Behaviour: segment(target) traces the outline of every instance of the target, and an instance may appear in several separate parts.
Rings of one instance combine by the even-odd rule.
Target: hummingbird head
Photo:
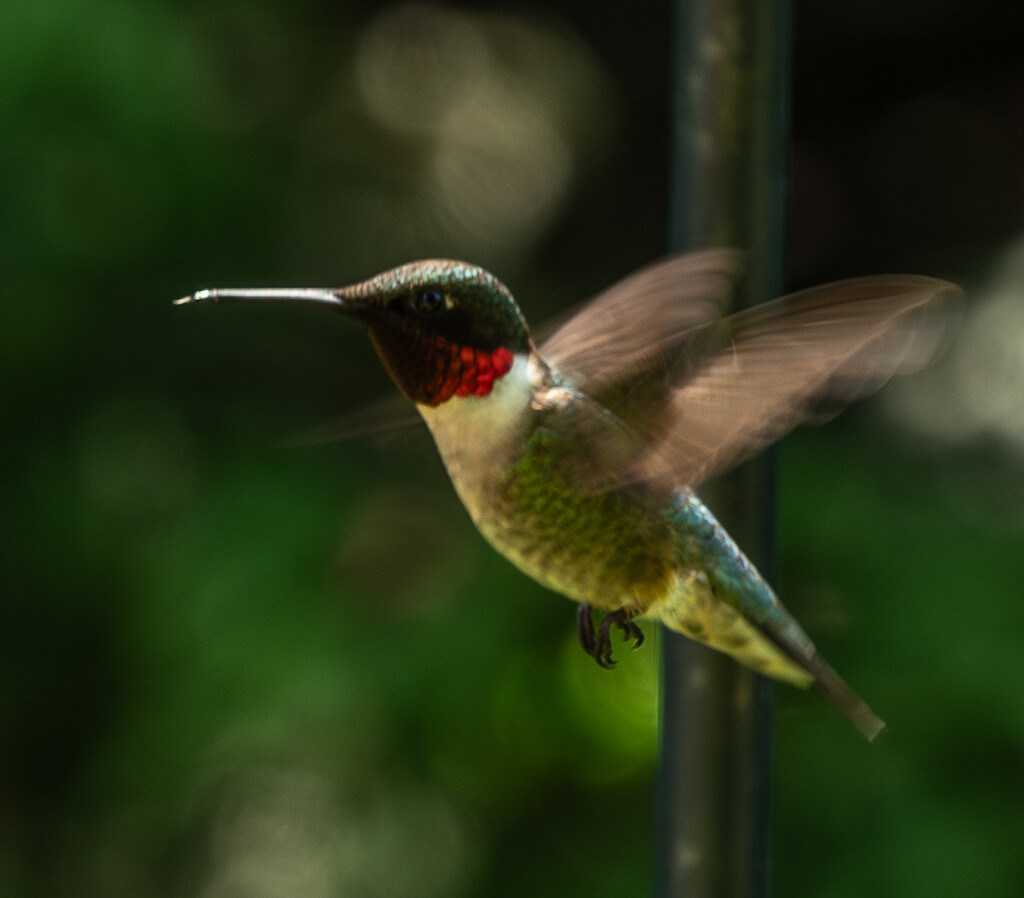
[[[204,302],[289,301],[327,305],[366,324],[379,356],[395,383],[408,398],[421,405],[438,406],[454,396],[485,396],[512,365],[516,354],[528,353],[533,349],[526,322],[507,287],[490,273],[472,264],[449,260],[426,260],[399,266],[360,283],[337,289],[256,289],[204,290],[177,302]]]
[[[495,382],[511,368],[515,354],[529,353],[532,347],[526,322],[507,287],[486,270],[470,264],[447,260],[427,260],[402,265],[361,283],[334,292],[342,302],[342,310],[365,323],[378,354],[393,380],[407,397],[419,404],[437,406],[455,396],[486,396]]]

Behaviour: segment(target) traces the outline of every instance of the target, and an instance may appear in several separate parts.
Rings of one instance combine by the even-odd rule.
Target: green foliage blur
[[[335,285],[430,255],[472,258],[511,284],[533,322],[586,296],[664,251],[667,181],[668,6],[623,32],[620,11],[569,2],[526,10],[482,5],[6,0],[0,53],[0,364],[5,438],[0,582],[0,896],[624,896],[650,893],[657,746],[657,637],[600,671],[575,645],[574,607],[542,591],[490,551],[451,492],[428,438],[414,427],[393,437],[323,442],[340,419],[392,391],[362,332],[349,322],[277,309],[172,306],[175,297],[209,286]],[[914,413],[853,410],[826,430],[800,433],[781,452],[781,592],[836,667],[889,721],[890,733],[869,747],[823,701],[783,687],[778,690],[773,861],[776,893],[787,896],[1015,895],[1024,891],[1024,520],[1013,386],[1024,329],[971,330],[982,355],[995,333],[1014,334],[995,366],[941,369],[957,388],[913,394]],[[848,28],[797,4],[793,228],[793,284],[900,266],[984,287],[992,256],[1022,227],[1021,154],[1007,121],[1004,71],[932,51],[963,30],[966,3],[932,14],[918,2],[871,19],[850,10]],[[1020,79],[1021,66],[995,21],[984,43]],[[901,41],[901,54],[855,77],[860,56]]]

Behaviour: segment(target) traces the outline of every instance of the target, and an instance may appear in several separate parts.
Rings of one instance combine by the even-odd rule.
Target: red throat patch
[[[431,391],[431,405],[439,405],[454,396],[485,396],[490,393],[496,381],[509,371],[513,363],[513,355],[509,349],[501,347],[489,352],[453,345],[440,338],[436,345],[435,368],[437,374]]]

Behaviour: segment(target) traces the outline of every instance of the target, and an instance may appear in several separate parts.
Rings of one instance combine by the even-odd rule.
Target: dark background
[[[7,0],[0,43],[0,393],[3,397],[3,547],[0,604],[0,894],[16,896],[605,896],[650,893],[658,640],[604,673],[574,646],[573,606],[528,582],[482,543],[452,493],[426,435],[309,445],[297,439],[391,389],[358,326],[309,312],[233,307],[172,308],[170,300],[203,286],[339,285],[416,256],[469,257],[505,279],[535,322],[665,252],[670,8],[565,2],[541,6],[26,0]],[[927,273],[965,284],[970,309],[942,361],[820,430],[798,432],[780,449],[780,591],[824,653],[891,725],[881,742],[868,746],[818,697],[778,688],[772,878],[777,895],[1019,895],[1024,889],[1020,839],[1024,793],[1024,571],[1021,460],[1024,443],[1024,59],[1014,3],[795,3],[790,287],[891,269]]]

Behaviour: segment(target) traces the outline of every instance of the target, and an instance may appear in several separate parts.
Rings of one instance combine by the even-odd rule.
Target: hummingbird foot
[[[639,648],[644,642],[643,632],[633,619],[634,613],[625,608],[621,608],[606,615],[598,628],[594,627],[591,605],[583,602],[578,609],[577,622],[579,641],[584,651],[595,659],[600,667],[611,670],[615,663],[612,657],[611,630],[614,625],[623,631],[625,640],[634,639],[633,649]]]

